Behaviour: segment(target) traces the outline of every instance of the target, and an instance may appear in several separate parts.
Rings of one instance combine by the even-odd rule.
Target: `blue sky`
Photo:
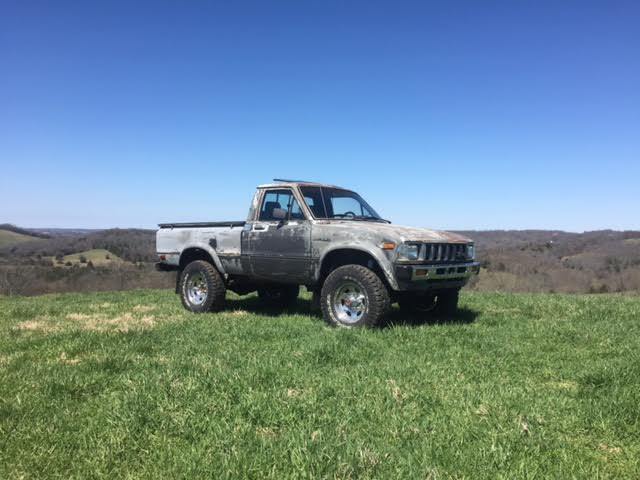
[[[448,229],[640,229],[640,3],[583,1],[427,2],[264,1],[254,2],[58,2],[3,1],[0,25],[0,220],[30,227],[151,227],[163,221],[244,219],[254,187],[275,177],[308,179],[342,185],[359,191],[379,213],[397,223]]]

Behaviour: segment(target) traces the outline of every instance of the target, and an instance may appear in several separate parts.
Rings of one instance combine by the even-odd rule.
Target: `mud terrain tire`
[[[217,270],[209,262],[202,260],[197,260],[188,264],[181,273],[179,287],[180,295],[183,306],[188,310],[195,313],[203,313],[221,310],[225,305],[226,288],[223,279]]]
[[[355,264],[351,264],[336,268],[327,277],[321,290],[321,307],[324,319],[330,326],[357,327],[373,327],[382,325],[384,316],[390,308],[390,297],[387,288],[375,272],[363,266]]]

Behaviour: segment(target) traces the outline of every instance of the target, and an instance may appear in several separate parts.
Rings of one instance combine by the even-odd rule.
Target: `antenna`
[[[314,183],[302,180],[281,179],[276,179],[278,178],[272,180],[275,182],[292,183]]]

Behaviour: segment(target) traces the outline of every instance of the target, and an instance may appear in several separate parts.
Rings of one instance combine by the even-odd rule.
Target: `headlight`
[[[418,260],[419,255],[419,251],[420,245],[403,244],[399,246],[397,251],[399,260],[411,261]]]
[[[467,244],[467,258],[470,260],[474,260],[475,258],[475,247],[473,244],[469,244],[468,246]]]

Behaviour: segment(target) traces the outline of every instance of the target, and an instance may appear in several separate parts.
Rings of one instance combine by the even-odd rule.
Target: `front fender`
[[[324,251],[320,256],[316,275],[318,279],[324,261],[327,255],[336,250],[355,250],[360,251],[369,255],[377,262],[387,281],[394,290],[399,290],[399,288],[395,275],[392,262],[387,257],[382,249],[376,246],[370,247],[363,245],[354,246],[352,243],[348,243],[332,243],[330,248]]]

